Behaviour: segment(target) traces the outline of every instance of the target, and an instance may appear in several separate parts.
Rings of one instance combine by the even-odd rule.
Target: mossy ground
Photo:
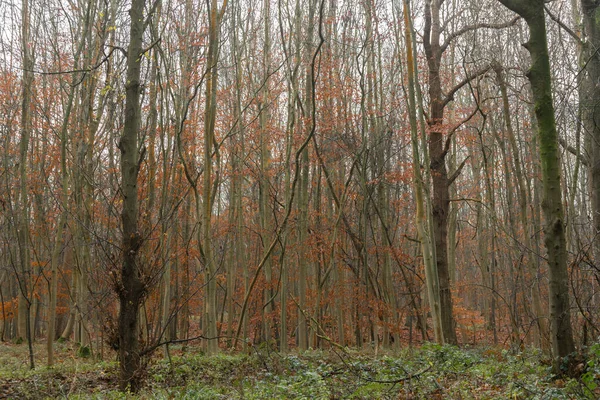
[[[377,355],[351,350],[310,351],[300,354],[281,355],[264,347],[256,347],[245,353],[223,354],[207,357],[193,347],[184,353],[180,347],[172,348],[170,363],[159,351],[149,366],[142,391],[136,395],[120,393],[117,389],[118,366],[116,362],[77,357],[77,346],[69,343],[56,344],[57,364],[51,368],[44,366],[44,345],[36,345],[37,368],[28,370],[26,346],[9,344],[0,344],[0,398],[21,399],[250,399],[547,399],[600,399],[600,345],[593,346],[588,350],[589,356],[579,379],[557,379],[551,374],[549,360],[537,351],[529,350],[516,354],[497,348],[460,348],[430,344],[417,348],[381,353]]]

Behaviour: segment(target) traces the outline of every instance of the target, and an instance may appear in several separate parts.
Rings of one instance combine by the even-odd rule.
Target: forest
[[[600,0],[4,0],[0,2],[0,356],[0,398],[86,397],[94,381],[106,396],[178,398],[502,398],[532,398],[600,398]],[[196,378],[202,390],[185,394]]]

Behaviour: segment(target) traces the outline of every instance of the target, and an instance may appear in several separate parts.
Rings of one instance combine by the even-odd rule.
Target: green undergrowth
[[[149,365],[143,389],[137,395],[120,393],[117,389],[118,366],[115,361],[101,362],[88,358],[77,357],[77,346],[59,345],[57,364],[51,368],[41,366],[29,371],[25,346],[4,345],[0,355],[0,398],[29,399],[235,399],[547,399],[600,399],[600,343],[588,349],[587,361],[581,365],[581,375],[576,379],[559,379],[551,374],[549,359],[536,350],[529,349],[516,354],[497,348],[463,348],[427,344],[422,347],[375,355],[349,349],[343,350],[312,351],[282,355],[263,347],[257,347],[246,353],[224,353],[208,357],[199,352],[189,351],[183,352],[181,348],[172,348],[170,362],[159,352]],[[42,356],[42,345],[35,350]]]

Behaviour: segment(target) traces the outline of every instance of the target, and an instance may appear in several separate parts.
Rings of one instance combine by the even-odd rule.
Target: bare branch
[[[146,48],[142,49],[142,53],[140,54],[144,54],[149,51],[155,46],[159,44],[161,42],[161,38],[159,38],[152,43]]]
[[[468,32],[480,29],[501,29],[509,27],[515,25],[521,17],[516,15],[514,18],[510,20],[503,23],[493,24],[484,22],[468,25],[448,35],[445,41],[441,46],[441,52],[443,53],[453,40]]]
[[[492,64],[488,64],[483,67],[468,75],[461,81],[452,88],[450,90],[443,100],[441,105],[445,106],[451,101],[453,100],[455,94],[463,87],[468,84],[473,80],[486,73],[492,68]]]
[[[450,150],[451,140],[455,132],[464,124],[471,120],[480,110],[479,104],[477,101],[477,107],[475,107],[469,115],[460,121],[448,132],[444,145],[443,155],[445,156]]]
[[[562,147],[577,158],[578,158],[581,163],[582,164],[587,167],[589,167],[589,159],[575,148],[567,143],[565,139],[561,138],[558,138],[559,142]]]
[[[127,57],[127,51],[121,47],[117,46],[107,46],[111,48],[110,49],[109,53],[100,61],[95,65],[91,66],[87,68],[70,70],[64,71],[39,71],[33,70],[23,69],[24,71],[33,73],[39,75],[62,75],[80,73],[86,74],[96,70],[109,60],[112,54],[116,50],[120,50]]]
[[[468,156],[468,157],[464,159],[455,171],[449,176],[448,181],[448,185],[450,185],[455,181],[462,171],[462,170],[464,167],[466,162],[469,158],[471,156]]]
[[[582,44],[583,42],[580,36],[575,32],[567,26],[556,16],[555,16],[547,6],[544,6],[544,8],[549,17],[554,21],[574,39],[577,43]]]
[[[152,17],[155,13],[159,5],[160,1],[161,0],[155,0],[144,22],[144,30],[145,30],[151,21]]]

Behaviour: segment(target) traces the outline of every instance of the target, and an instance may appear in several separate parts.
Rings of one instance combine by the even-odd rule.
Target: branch
[[[406,381],[411,380],[429,371],[433,366],[432,362],[429,366],[422,370],[416,373],[411,374],[403,377],[391,380],[380,380],[368,378],[362,378],[369,382],[375,383],[388,384],[397,384]]]
[[[512,11],[518,14],[526,19],[524,14],[528,14],[527,9],[532,5],[528,4],[533,0],[497,0],[501,3],[506,7]]]
[[[427,57],[429,60],[432,56],[431,39],[431,27],[432,23],[431,18],[431,0],[426,3],[424,11],[424,22],[423,43],[424,49]]]
[[[290,294],[290,297],[296,305],[298,309],[309,322],[311,321],[316,325],[315,333],[318,338],[325,340],[332,345],[336,347],[345,352],[347,351],[344,346],[336,342],[328,336],[325,331],[316,319],[311,315],[307,315],[306,311],[300,307],[300,305],[294,296]],[[319,335],[319,329],[323,333]]]
[[[549,17],[554,21],[564,30],[579,44],[583,44],[583,42],[579,35],[567,26],[556,16],[555,16],[547,6],[544,6],[544,8]]]
[[[468,75],[461,81],[451,89],[445,97],[442,102],[442,107],[445,107],[448,103],[454,99],[454,95],[463,87],[469,83],[473,80],[486,73],[492,68],[491,64],[488,64],[483,67],[469,75]]]
[[[441,52],[443,53],[453,40],[466,33],[475,30],[484,28],[489,29],[501,29],[509,27],[515,25],[520,18],[520,16],[517,16],[512,19],[503,23],[494,24],[485,22],[477,23],[465,26],[449,35],[441,46]]]
[[[127,51],[121,47],[118,46],[106,45],[111,48],[108,54],[100,61],[96,65],[88,67],[88,68],[63,71],[39,71],[33,70],[23,69],[23,71],[29,72],[40,75],[62,75],[80,73],[86,74],[96,70],[109,60],[112,54],[115,50],[119,50],[127,56]]]
[[[163,341],[159,341],[145,348],[140,352],[140,356],[143,357],[150,354],[155,350],[160,347],[165,345],[174,344],[188,343],[192,341],[201,340],[203,339],[208,340],[223,339],[223,338],[227,339],[231,339],[233,337],[223,335],[212,337],[208,337],[204,335],[199,335],[190,338],[176,339],[172,339]]]
[[[575,148],[567,143],[565,139],[561,138],[557,139],[559,140],[560,145],[577,158],[578,158],[581,163],[585,166],[588,167],[590,166],[588,157],[583,154],[582,154]]]
[[[449,151],[451,144],[451,140],[456,131],[464,124],[471,120],[480,110],[479,104],[476,100],[477,105],[467,117],[457,123],[448,133],[444,146],[443,153],[444,158]],[[475,96],[472,97],[476,98]]]
[[[140,156],[139,154],[138,162],[136,167],[138,171],[140,171],[141,165],[143,162],[145,158],[146,152],[147,151],[146,146],[143,146],[140,151]]]
[[[128,53],[126,49],[120,46],[108,44],[106,46],[111,48],[111,54],[113,50],[118,50],[126,57],[128,57]]]
[[[140,55],[142,55],[144,54],[150,50],[159,43],[161,42],[161,38],[158,38],[146,48],[142,49],[142,51]]]
[[[152,17],[155,13],[159,5],[160,1],[161,0],[155,0],[144,22],[144,32],[151,21]]]
[[[223,17],[224,14],[228,3],[228,0],[224,0],[223,4],[222,5],[221,9],[218,16],[219,24],[222,21]]]
[[[451,175],[448,179],[448,186],[450,186],[457,178],[460,174],[462,170],[465,165],[466,161],[468,160],[470,156],[467,156],[458,167]]]

